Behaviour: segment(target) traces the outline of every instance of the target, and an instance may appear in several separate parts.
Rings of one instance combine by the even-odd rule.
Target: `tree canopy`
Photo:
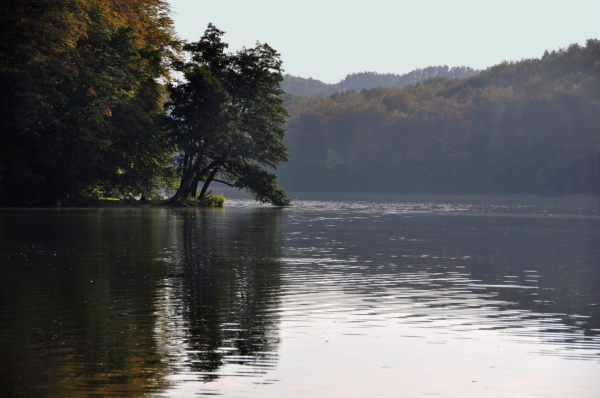
[[[187,44],[183,47],[190,57],[190,62],[175,62],[174,69],[183,74],[185,81],[167,85],[170,102],[166,103],[167,117],[165,121],[168,136],[177,154],[176,165],[181,177],[179,187],[172,200],[176,201],[192,197],[204,197],[210,184],[215,181],[234,187],[247,189],[257,200],[278,205],[290,204],[283,190],[277,184],[275,170],[279,162],[288,161],[287,149],[283,142],[286,111],[283,106],[283,92],[279,86],[283,78],[279,54],[268,45],[259,43],[254,48],[245,48],[235,53],[226,53],[227,44],[222,41],[223,32],[211,24],[198,42]],[[203,187],[197,192],[200,183]]]
[[[30,1],[6,0],[0,4],[0,89],[3,93],[0,106],[0,203],[14,205],[49,205],[80,200],[97,195],[138,195],[152,190],[158,177],[169,169],[169,154],[163,150],[163,136],[156,122],[162,111],[164,89],[159,79],[168,79],[169,65],[177,56],[180,45],[174,31],[167,2],[160,0],[49,0]]]

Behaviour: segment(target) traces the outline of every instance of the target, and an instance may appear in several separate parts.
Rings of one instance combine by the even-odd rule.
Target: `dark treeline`
[[[280,84],[283,78],[279,53],[264,43],[232,53],[220,37],[225,33],[210,25],[198,42],[184,44],[175,33],[168,3],[163,0],[43,0],[35,1],[5,0],[0,3],[0,130],[0,205],[27,206],[92,203],[101,198],[147,198],[166,192],[175,193],[170,201],[207,199],[210,182],[218,181],[237,188],[246,188],[260,201],[283,205],[288,203],[271,170],[288,157],[283,141],[285,112]],[[171,80],[171,70],[181,72],[183,81]]]
[[[168,171],[168,153],[162,150],[164,139],[156,119],[163,114],[162,102],[166,91],[159,79],[169,79],[169,64],[176,56],[181,46],[175,35],[167,2],[160,0],[47,0],[33,1],[5,0],[0,3],[0,89],[3,94],[0,100],[0,204],[19,205],[50,205],[66,201],[77,201],[97,195],[119,196],[152,191],[158,179]]]
[[[541,58],[501,63],[467,79],[436,78],[402,88],[374,88],[357,92],[336,93],[328,97],[307,97],[288,95],[287,106],[290,117],[287,127],[287,141],[291,154],[291,162],[280,169],[280,179],[287,189],[297,191],[367,191],[406,193],[498,193],[579,194],[600,193],[600,41],[594,39],[581,46],[575,44],[559,51],[545,52]]]
[[[432,66],[422,69],[417,69],[405,74],[381,74],[374,72],[366,72],[349,74],[337,84],[328,84],[312,78],[307,79],[286,74],[282,87],[285,92],[291,94],[312,96],[315,95],[330,95],[334,93],[351,90],[358,91],[378,87],[401,87],[422,82],[433,77],[458,78],[466,78],[474,75],[479,72],[469,67],[451,67],[445,66]]]

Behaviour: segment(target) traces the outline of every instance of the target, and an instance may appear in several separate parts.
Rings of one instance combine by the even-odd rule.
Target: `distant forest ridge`
[[[336,92],[351,90],[359,91],[363,89],[368,89],[378,87],[395,87],[400,88],[408,85],[422,82],[433,77],[456,78],[466,78],[477,74],[480,71],[466,66],[455,67],[444,66],[431,66],[421,69],[417,69],[405,74],[397,74],[370,72],[365,72],[349,74],[337,84],[330,84],[311,78],[304,78],[287,74],[284,77],[284,81],[281,86],[285,92],[291,94],[311,96],[318,95],[330,95]]]
[[[452,194],[487,193],[514,194],[600,194],[600,40],[590,39],[583,45],[574,44],[557,51],[545,52],[541,58],[500,63],[466,79],[430,78],[422,83],[402,87],[381,87],[335,93],[329,96],[307,96],[286,94],[286,105],[289,115],[285,139],[290,151],[290,161],[277,169],[281,183],[288,191],[325,191]]]

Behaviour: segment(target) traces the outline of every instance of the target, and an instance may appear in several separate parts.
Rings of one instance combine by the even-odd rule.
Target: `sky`
[[[535,0],[425,0],[416,1],[410,0],[304,0],[300,1],[280,0],[170,0],[176,29],[180,37],[188,41],[198,41],[209,23],[226,32],[223,39],[232,51],[254,46],[257,41],[268,44],[281,54],[285,73],[306,78],[310,77],[329,83],[337,83],[348,74],[366,71],[401,74],[420,68],[437,65],[464,66],[483,69],[501,62],[542,56],[544,50],[557,50],[573,43],[584,44],[588,38],[600,38],[600,0],[539,1]]]

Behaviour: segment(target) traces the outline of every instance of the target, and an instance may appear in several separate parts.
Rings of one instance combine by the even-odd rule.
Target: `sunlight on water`
[[[295,194],[299,197],[292,200],[293,208],[305,211],[324,211],[341,212],[350,211],[360,213],[411,214],[508,214],[523,216],[547,216],[576,215],[588,217],[600,216],[598,212],[599,207],[597,198],[587,197],[542,198],[530,196],[473,196],[451,197],[439,196],[435,197],[398,195],[375,195],[375,200],[367,200],[360,195],[362,200],[344,200],[357,194],[319,194],[315,193],[307,196],[316,196],[320,199],[306,199],[307,194]],[[228,199],[226,207],[235,208],[270,208],[269,204],[262,204],[250,199]],[[335,198],[341,196],[342,200]]]
[[[305,200],[293,201],[294,208],[310,211],[350,211],[364,213],[381,212],[387,214],[429,213],[449,213],[474,211],[473,206],[459,204],[439,203],[418,203],[408,202],[404,203],[384,202],[370,202],[360,201],[356,202],[342,201],[327,201]],[[240,200],[233,199],[228,201],[228,206],[234,208],[246,208],[271,207],[268,205],[262,205],[252,200]]]
[[[537,250],[543,251],[548,235],[535,240],[536,234],[561,236],[564,227],[529,221],[519,223],[476,219],[418,219],[418,214],[491,214],[523,211],[524,205],[487,206],[467,204],[318,201],[301,200],[294,203],[294,208],[283,210],[285,221],[281,237],[284,251],[281,261],[284,267],[280,305],[265,315],[278,320],[280,332],[278,354],[260,364],[256,372],[251,359],[242,365],[226,366],[216,373],[224,378],[217,389],[201,390],[202,383],[187,381],[178,385],[173,394],[182,392],[211,395],[240,396],[329,396],[394,395],[399,387],[406,395],[420,396],[428,392],[448,396],[521,396],[530,394],[595,396],[600,387],[594,376],[600,362],[600,338],[596,308],[598,291],[557,289],[562,265],[549,266]],[[522,240],[535,251],[513,258],[492,258],[511,249],[515,240]],[[599,233],[597,221],[593,234],[577,254],[586,256],[594,250],[594,276],[598,276],[597,248],[593,244]],[[492,230],[490,247],[481,247],[477,241],[484,229]],[[230,208],[263,207],[248,201],[229,203]],[[576,310],[571,295],[587,296]],[[563,214],[579,215],[570,208],[564,207]],[[542,214],[547,207],[537,205]],[[243,380],[248,377],[256,379],[250,383]],[[421,363],[427,357],[434,362]],[[568,359],[586,362],[569,363]]]

